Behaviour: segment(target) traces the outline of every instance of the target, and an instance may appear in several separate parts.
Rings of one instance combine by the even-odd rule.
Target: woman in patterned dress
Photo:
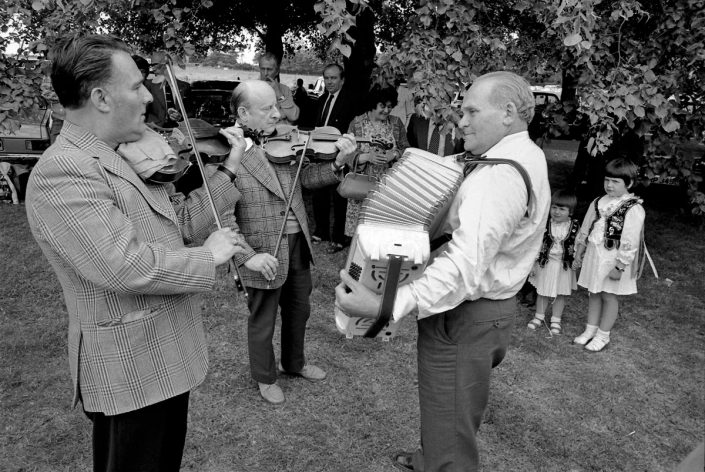
[[[370,92],[367,103],[367,111],[353,119],[349,126],[348,131],[358,137],[367,138],[392,148],[384,151],[378,145],[365,143],[360,144],[360,154],[356,161],[356,172],[363,173],[379,178],[402,154],[409,145],[404,124],[400,118],[390,114],[391,110],[397,105],[397,93],[392,87],[383,88],[375,87]],[[356,228],[362,200],[349,199],[346,213],[345,236],[353,237]]]

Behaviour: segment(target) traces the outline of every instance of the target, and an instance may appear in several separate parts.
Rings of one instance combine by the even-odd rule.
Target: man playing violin
[[[206,339],[197,294],[210,291],[215,284],[216,266],[227,263],[235,253],[242,250],[241,237],[229,228],[215,231],[214,216],[202,190],[172,201],[166,185],[152,183],[117,151],[123,146],[142,142],[147,132],[145,122],[146,108],[152,99],[126,44],[105,35],[72,36],[58,42],[52,54],[52,85],[67,115],[57,141],[44,153],[29,177],[26,208],[30,229],[61,283],[68,313],[68,359],[73,380],[74,406],[80,401],[93,426],[94,471],[122,471],[177,472],[180,466],[187,427],[189,392],[205,379],[208,363]],[[225,213],[239,198],[228,175],[236,171],[241,157],[234,151],[209,179],[215,206]],[[185,246],[205,238],[202,246]]]
[[[279,76],[280,66],[280,62],[276,55],[270,52],[265,52],[259,59],[260,80],[267,82],[275,92],[277,101],[276,106],[280,114],[279,121],[288,124],[293,124],[299,119],[300,111],[299,107],[295,104],[290,88],[280,83]]]
[[[334,143],[339,151],[334,161],[307,164],[302,168],[299,181],[295,179],[297,165],[270,163],[257,135],[273,133],[280,117],[276,96],[271,86],[261,80],[243,81],[233,92],[230,104],[237,121],[236,126],[225,131],[240,134],[244,128],[249,131],[240,166],[236,172],[235,183],[242,196],[235,206],[235,215],[245,241],[245,252],[236,256],[237,264],[242,267],[241,276],[249,295],[248,344],[251,374],[265,400],[276,405],[285,401],[284,395],[277,383],[278,372],[299,376],[312,381],[323,380],[327,374],[320,368],[306,362],[304,354],[305,327],[310,314],[309,298],[312,288],[310,271],[311,255],[311,239],[301,187],[315,188],[337,182],[342,178],[341,168],[351,161],[356,151],[356,140],[350,135],[343,136]],[[281,308],[281,361],[276,365],[272,343],[278,306]],[[286,236],[281,239],[281,247],[277,248],[280,230],[285,227]],[[290,197],[291,205],[287,212],[287,202]]]

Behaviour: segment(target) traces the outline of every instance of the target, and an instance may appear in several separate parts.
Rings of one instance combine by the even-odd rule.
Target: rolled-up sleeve
[[[499,269],[494,263],[504,241],[512,235],[516,226],[526,212],[527,189],[520,175],[513,167],[503,165],[482,168],[475,171],[462,185],[450,212],[457,215],[457,225],[453,231],[452,238],[447,247],[426,269],[422,277],[399,290],[395,304],[394,319],[400,319],[417,307],[419,319],[452,309],[464,301],[481,298],[489,288],[486,284],[488,273]]]

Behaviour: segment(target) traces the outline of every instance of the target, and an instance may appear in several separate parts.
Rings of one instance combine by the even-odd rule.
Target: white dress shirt
[[[512,166],[505,164],[479,166],[465,178],[450,208],[443,227],[452,237],[445,250],[429,263],[422,277],[398,289],[393,316],[396,321],[417,308],[419,319],[455,308],[464,301],[482,298],[501,300],[514,296],[524,283],[539,251],[549,211],[550,195],[545,156],[542,150],[531,141],[527,131],[522,131],[505,137],[486,153],[487,159],[502,158],[515,160],[526,169],[532,184],[532,192],[529,216],[526,216],[527,188],[519,172]]]

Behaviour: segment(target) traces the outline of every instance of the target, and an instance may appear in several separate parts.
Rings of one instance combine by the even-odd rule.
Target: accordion
[[[463,179],[463,165],[451,156],[443,157],[415,148],[408,148],[368,194],[362,204],[356,229],[346,263],[346,269],[353,278],[382,296],[381,308],[376,319],[350,317],[336,306],[335,315],[337,329],[349,338],[356,336],[377,337],[388,340],[395,335],[398,329],[398,323],[390,321],[398,286],[412,281],[421,276],[429,260],[431,239],[436,236],[452,201]]]

